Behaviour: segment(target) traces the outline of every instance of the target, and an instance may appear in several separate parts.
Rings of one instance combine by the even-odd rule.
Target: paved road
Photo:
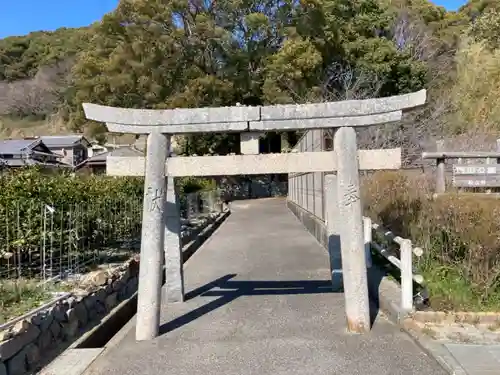
[[[91,373],[101,375],[212,375],[288,375],[292,374],[309,375],[409,375],[413,374],[440,375],[446,374],[434,360],[423,353],[411,339],[379,314],[371,333],[364,335],[352,335],[345,332],[344,295],[331,292],[327,253],[287,210],[284,201],[279,199],[265,199],[256,201],[242,201],[233,203],[233,214],[187,263],[185,274],[190,299],[186,303],[163,306],[162,319],[164,323],[161,336],[151,342],[134,342],[134,328],[126,336],[120,344],[110,349],[93,364]]]

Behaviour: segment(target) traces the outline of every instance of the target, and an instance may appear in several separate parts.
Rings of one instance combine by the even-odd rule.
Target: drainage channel
[[[125,301],[117,308],[115,312],[107,317],[96,327],[81,339],[73,348],[78,349],[102,348],[133,318],[137,311],[137,293],[129,299]],[[200,232],[196,238],[184,246],[183,253],[183,263],[186,263],[188,260],[196,251],[211,235],[221,224],[227,216],[225,213],[224,215]],[[165,282],[165,274],[163,271],[162,287]]]
[[[40,375],[79,375],[84,374],[89,367],[106,349],[108,344],[131,320],[135,315],[137,311],[137,291],[133,296],[122,302],[94,328],[87,332],[44,369],[37,374]],[[229,215],[231,211],[226,211],[225,213],[206,228],[191,242],[184,246],[183,253],[183,263],[185,263],[201,246],[225,220]],[[163,276],[162,283],[162,287],[165,282],[165,273],[161,272]]]

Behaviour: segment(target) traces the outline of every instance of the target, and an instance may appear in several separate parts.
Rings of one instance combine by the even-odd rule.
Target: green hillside
[[[92,134],[103,132],[102,126],[87,123],[83,117],[80,102],[87,101],[109,105],[139,108],[164,108],[233,105],[237,102],[251,105],[359,98],[393,95],[428,88],[430,92],[430,105],[412,121],[412,125],[403,125],[403,138],[400,130],[387,133],[392,142],[416,143],[418,137],[440,134],[497,131],[496,99],[500,83],[497,44],[500,34],[499,2],[472,0],[457,12],[449,12],[425,0],[313,0],[291,1],[225,0],[217,2],[122,0],[117,9],[104,17],[100,23],[79,29],[61,29],[51,33],[37,32],[21,37],[0,39],[0,126],[4,134],[73,130],[83,130]],[[231,149],[233,140],[229,137],[210,136],[194,140],[203,151]],[[414,129],[411,137],[405,127]]]

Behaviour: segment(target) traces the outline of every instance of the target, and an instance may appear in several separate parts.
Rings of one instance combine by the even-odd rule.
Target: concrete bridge
[[[343,293],[334,292],[332,288],[328,253],[303,226],[286,206],[286,199],[272,198],[257,200],[232,202],[231,215],[212,236],[185,265],[186,302],[173,304],[162,302],[160,335],[151,341],[136,341],[134,335],[135,319],[126,325],[116,337],[87,370],[85,374],[104,375],[183,375],[235,375],[293,374],[330,375],[336,374],[405,375],[416,374],[437,375],[445,374],[444,370],[402,331],[388,320],[375,304],[370,305],[370,314],[373,324],[370,332],[362,335],[348,333],[345,326],[345,301]]]

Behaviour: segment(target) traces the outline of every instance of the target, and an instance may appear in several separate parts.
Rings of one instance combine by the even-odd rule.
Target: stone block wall
[[[18,322],[8,330],[0,332],[0,375],[22,375],[29,371],[36,371],[45,353],[55,349],[66,342],[70,342],[91,328],[122,301],[130,297],[137,291],[139,263],[137,258],[133,258],[124,264],[108,270],[98,270],[87,275],[77,290],[73,291],[73,295],[38,313]]]
[[[138,254],[123,264],[112,268],[94,271],[86,275],[77,289],[72,291],[71,296],[46,309],[18,322],[7,330],[0,331],[0,375],[20,375],[35,371],[39,368],[45,353],[50,353],[65,344],[71,343],[78,337],[92,328],[121,302],[129,298],[136,292],[138,287],[139,256]],[[192,221],[182,220],[181,229],[181,245],[185,246],[196,239],[203,231],[207,227],[215,222],[223,213],[217,212]]]

